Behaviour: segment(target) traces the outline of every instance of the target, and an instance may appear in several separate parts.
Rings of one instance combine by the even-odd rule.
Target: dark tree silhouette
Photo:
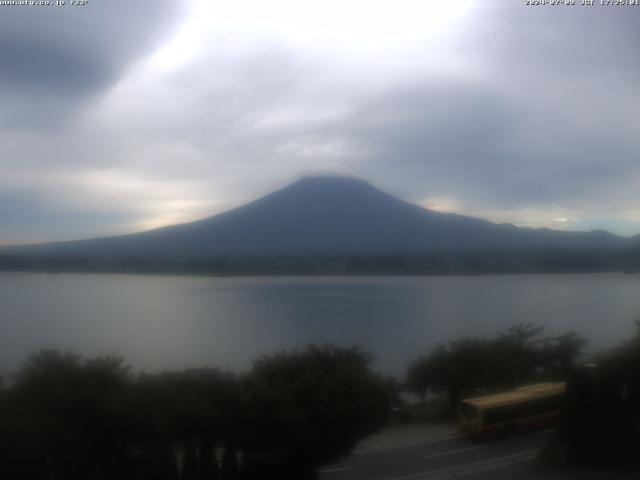
[[[479,391],[514,387],[528,382],[548,380],[566,380],[573,365],[580,356],[586,341],[574,332],[556,337],[542,337],[543,327],[527,324],[521,324],[510,328],[493,339],[480,339],[472,338],[453,341],[445,345],[438,345],[429,355],[421,357],[410,364],[407,370],[406,383],[408,389],[422,398],[429,392],[447,394],[449,398],[450,411],[454,412],[461,397]]]
[[[229,442],[224,450],[222,461],[222,478],[225,480],[235,480],[239,478],[239,467],[237,457],[237,450],[233,443]]]
[[[184,444],[184,453],[182,465],[182,474],[181,476],[182,480],[197,480],[198,474],[198,466],[196,453],[196,449],[191,435],[187,435]]]
[[[550,450],[566,448],[565,461],[574,464],[592,466],[607,466],[640,468],[640,417],[638,413],[640,402],[640,322],[637,321],[638,331],[634,337],[619,347],[595,356],[593,364],[574,370],[568,381],[568,399],[559,434],[550,446]]]
[[[257,360],[247,382],[249,398],[249,432],[244,439],[247,463],[288,463],[289,475],[281,478],[314,478],[316,466],[333,461],[350,452],[358,440],[382,426],[389,415],[391,396],[383,379],[373,373],[369,367],[371,358],[357,349],[344,349],[328,346],[323,347],[309,346],[306,350],[272,355]]]
[[[205,434],[202,436],[199,454],[199,480],[220,480],[220,471],[219,466],[213,452],[213,446],[209,434]]]
[[[232,374],[209,368],[188,369],[183,371],[132,375],[120,358],[106,357],[86,360],[72,353],[44,351],[29,357],[11,387],[0,387],[0,461],[3,477],[31,480],[78,479],[104,480],[116,478],[124,480],[233,480],[242,478],[315,478],[317,465],[345,455],[359,439],[381,425],[388,414],[389,392],[385,382],[370,370],[368,357],[358,350],[329,347],[310,347],[302,352],[283,353],[257,360],[252,371],[241,379]],[[222,464],[218,465],[214,451],[215,443],[223,448]]]

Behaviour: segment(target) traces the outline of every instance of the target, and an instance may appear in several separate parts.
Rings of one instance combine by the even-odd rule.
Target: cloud
[[[493,2],[478,20],[473,35],[454,47],[459,57],[467,59],[474,72],[472,76],[433,75],[417,77],[407,86],[399,86],[361,106],[356,134],[360,143],[372,146],[371,155],[363,164],[375,161],[376,170],[387,173],[374,176],[413,199],[431,196],[454,196],[467,213],[484,214],[496,220],[504,219],[506,212],[561,210],[582,218],[579,228],[594,228],[606,217],[618,219],[616,231],[627,233],[637,231],[638,225],[633,219],[632,192],[640,177],[637,153],[640,142],[640,125],[634,121],[635,107],[640,101],[637,83],[640,66],[634,47],[640,34],[635,26],[637,12],[595,7],[529,9],[503,2]],[[509,220],[518,223],[517,213]]]
[[[98,3],[95,10],[65,9],[53,12],[18,8],[12,22],[0,16],[2,41],[23,44],[29,56],[0,50],[0,100],[6,107],[0,115],[0,195],[15,207],[0,239],[45,240],[127,231],[194,219],[236,206],[281,186],[305,173],[334,172],[363,177],[407,200],[474,215],[522,224],[586,229],[604,226],[625,234],[640,231],[634,190],[640,181],[640,125],[635,120],[640,94],[637,88],[640,60],[634,49],[640,33],[635,26],[636,9],[593,7],[528,8],[510,1],[496,0],[469,9],[435,36],[409,27],[401,42],[380,41],[416,15],[393,15],[394,25],[377,14],[373,27],[358,25],[359,38],[346,39],[348,18],[341,17],[341,36],[331,39],[330,5],[317,31],[308,15],[302,24],[283,29],[282,21],[252,29],[242,23],[242,11],[219,12],[226,23],[209,23],[199,9],[184,19],[174,40],[154,54],[173,34],[176,3],[166,0],[152,4]]]
[[[106,2],[92,2],[90,6],[38,7],[34,6],[4,7],[0,19],[0,85],[0,101],[9,107],[0,118],[0,124],[5,128],[42,128],[46,125],[54,126],[67,121],[67,117],[93,97],[106,89],[123,74],[128,66],[155,45],[165,35],[181,9],[177,0],[160,0],[152,2],[130,2],[123,0],[113,0]]]

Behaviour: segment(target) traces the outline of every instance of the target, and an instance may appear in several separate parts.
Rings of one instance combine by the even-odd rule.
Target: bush
[[[449,398],[449,411],[454,412],[460,399],[479,390],[512,388],[527,382],[566,379],[576,359],[580,356],[585,340],[573,332],[556,337],[541,337],[543,328],[529,324],[515,326],[493,339],[479,339],[471,338],[450,342],[446,345],[438,345],[429,355],[419,358],[409,365],[406,376],[406,386],[409,391],[419,396],[423,402],[427,393],[446,394]]]
[[[314,478],[317,466],[347,454],[359,439],[383,425],[389,414],[392,396],[387,382],[370,370],[370,357],[359,350],[309,346],[306,350],[273,355],[257,360],[251,372],[242,377],[210,368],[189,369],[178,372],[132,375],[121,359],[108,357],[85,360],[77,355],[45,350],[28,358],[11,388],[0,388],[0,461],[2,477],[28,480],[63,479],[181,480],[222,478],[228,480],[258,478]],[[215,447],[224,449],[220,465],[214,454]],[[237,458],[240,451],[244,461],[239,466]]]

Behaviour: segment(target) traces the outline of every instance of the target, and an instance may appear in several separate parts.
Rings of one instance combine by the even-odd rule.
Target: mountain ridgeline
[[[508,224],[496,224],[482,219],[428,210],[394,197],[361,180],[341,177],[310,177],[298,181],[282,189],[236,209],[198,221],[133,234],[76,241],[5,247],[0,250],[0,255],[36,260],[69,258],[120,262],[124,259],[136,259],[151,262],[187,262],[191,264],[232,259],[268,263],[267,259],[278,259],[279,263],[307,258],[341,259],[388,258],[402,258],[432,266],[447,258],[483,259],[535,257],[540,256],[594,258],[627,257],[640,243],[640,237],[623,238],[604,231],[576,232],[523,228]]]

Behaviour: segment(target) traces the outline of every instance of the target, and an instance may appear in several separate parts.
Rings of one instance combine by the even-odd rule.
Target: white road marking
[[[361,449],[353,452],[352,455],[359,455],[364,454],[375,453],[400,449],[437,443],[463,437],[463,435],[459,434],[451,434],[445,436],[439,437],[428,441],[411,443],[393,446],[392,447],[380,448]]]
[[[508,460],[497,462],[492,463],[488,465],[484,466],[470,468],[460,472],[457,472],[457,475],[463,476],[470,475],[502,468],[513,465],[515,463],[521,463],[532,460],[537,457],[537,453],[530,456],[526,456],[520,457],[516,460]]]
[[[506,461],[495,462],[485,466],[477,467],[460,472],[456,472],[456,476],[466,476],[499,469],[502,468],[508,467],[514,464],[514,462],[506,460]],[[435,480],[433,479],[427,479],[430,480]]]
[[[488,447],[488,445],[481,445],[477,446],[449,451],[428,455],[423,456],[423,458],[428,459],[445,456],[479,449]]]
[[[486,470],[501,468],[520,461],[524,461],[533,459],[539,451],[538,449],[532,449],[514,454],[476,462],[440,469],[422,472],[405,476],[388,478],[384,480],[425,480],[430,479],[435,480],[435,476],[456,471],[463,474],[470,474]]]
[[[350,467],[342,467],[340,468],[334,468],[330,469],[318,470],[318,473],[334,473],[348,471],[352,468]]]

